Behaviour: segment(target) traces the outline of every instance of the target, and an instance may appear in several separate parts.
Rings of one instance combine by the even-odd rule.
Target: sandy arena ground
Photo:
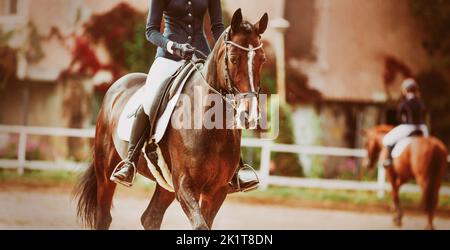
[[[386,213],[365,213],[316,209],[297,208],[262,205],[255,205],[232,202],[225,202],[215,221],[214,229],[398,229],[391,224],[391,215]],[[68,193],[56,193],[36,191],[0,190],[0,229],[81,229],[82,227],[75,218],[75,202]],[[148,199],[137,197],[128,197],[121,195],[115,198],[112,229],[142,229],[139,219],[147,205]],[[190,226],[178,203],[176,202],[167,210],[162,229],[190,229]],[[425,216],[406,214],[403,229],[423,229],[425,225]],[[437,229],[450,229],[450,218],[438,218],[434,221]]]

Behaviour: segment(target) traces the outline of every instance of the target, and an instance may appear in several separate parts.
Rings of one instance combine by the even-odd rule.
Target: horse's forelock
[[[243,21],[242,25],[241,23],[240,31],[248,35],[249,34],[250,34],[254,31],[254,27],[251,23],[247,21]]]

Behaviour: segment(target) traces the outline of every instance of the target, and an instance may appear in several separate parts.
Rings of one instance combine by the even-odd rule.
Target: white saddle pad
[[[392,156],[393,158],[397,158],[400,157],[400,156],[406,148],[412,141],[412,138],[410,137],[409,137],[401,139],[399,142],[397,142],[392,152]]]
[[[132,114],[133,114],[142,103],[144,96],[144,92],[143,87],[132,96],[126,105],[120,116],[119,121],[117,128],[117,133],[119,138],[124,141],[128,142],[131,135],[132,126],[135,118]],[[162,139],[170,122],[172,114],[175,108],[185,84],[186,84],[188,77],[186,77],[180,85],[175,94],[168,102],[164,112],[158,120],[152,139],[155,139],[156,143],[159,143]],[[189,77],[195,69],[192,69],[189,73]]]

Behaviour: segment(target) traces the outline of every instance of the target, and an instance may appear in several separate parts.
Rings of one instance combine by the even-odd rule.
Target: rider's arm
[[[211,30],[213,34],[215,41],[219,39],[225,28],[224,27],[223,21],[221,4],[221,0],[209,0],[209,13],[211,21]]]
[[[152,0],[151,8],[148,15],[146,29],[146,34],[147,40],[153,44],[166,50],[168,50],[168,43],[171,41],[165,37],[161,33],[161,23],[165,6],[165,0]]]
[[[399,104],[397,110],[397,122],[401,124],[405,122],[404,116],[407,115],[406,106],[406,100],[403,99]]]

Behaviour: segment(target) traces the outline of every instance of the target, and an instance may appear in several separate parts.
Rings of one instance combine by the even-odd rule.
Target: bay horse
[[[387,168],[387,175],[392,187],[392,197],[394,212],[393,223],[401,227],[403,214],[402,209],[400,205],[399,192],[401,185],[414,178],[422,190],[422,204],[427,215],[427,224],[426,229],[434,229],[433,222],[434,214],[438,203],[440,186],[447,166],[447,148],[440,140],[434,137],[412,136],[410,144],[404,149],[400,156],[394,159],[392,167]],[[384,136],[395,127],[388,125],[380,125],[365,131],[366,141],[365,146],[368,153],[368,167],[373,168],[376,164],[378,160],[384,160],[387,155],[387,151],[382,142]]]
[[[176,129],[169,125],[163,138],[159,144],[163,157],[172,173],[174,193],[170,192],[158,185],[148,206],[141,218],[142,226],[146,229],[160,229],[165,211],[172,202],[177,198],[193,229],[211,229],[214,219],[225,199],[229,190],[229,183],[239,164],[242,131],[238,129]],[[109,180],[113,170],[122,159],[117,149],[127,147],[117,136],[115,132],[121,112],[132,95],[143,86],[146,80],[146,74],[129,74],[115,82],[106,94],[97,119],[93,161],[80,180],[76,189],[78,200],[77,215],[87,226],[97,229],[109,229],[112,219],[110,211],[116,184]],[[218,40],[202,68],[192,74],[186,83],[182,93],[193,101],[194,95],[194,88],[201,87],[204,96],[214,91],[229,94],[231,89],[243,96],[257,96],[253,89],[260,86],[260,72],[265,59],[265,53],[262,47],[261,36],[266,30],[268,22],[267,12],[255,25],[243,20],[241,11],[239,8],[233,15],[231,25]],[[138,173],[155,181],[141,154],[137,168]],[[192,115],[191,124],[197,119]]]

